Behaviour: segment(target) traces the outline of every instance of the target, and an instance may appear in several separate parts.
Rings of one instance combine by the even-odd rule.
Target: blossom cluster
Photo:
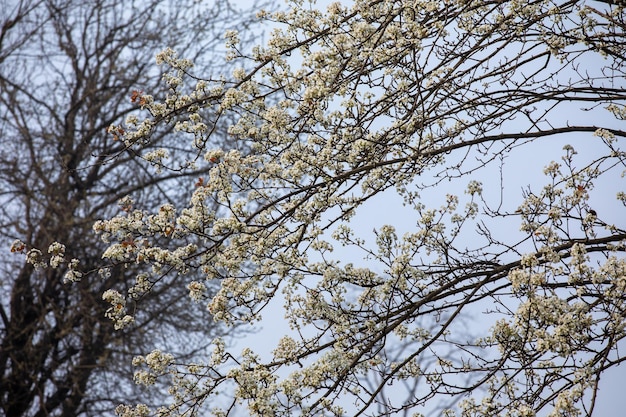
[[[105,311],[105,316],[112,320],[116,330],[122,329],[130,324],[134,321],[133,317],[127,313],[126,304],[126,299],[116,290],[109,289],[104,292],[101,298],[112,306]]]
[[[54,242],[48,246],[47,257],[38,248],[31,248],[27,250],[27,245],[20,240],[15,240],[11,246],[10,251],[14,253],[19,253],[26,252],[26,262],[32,265],[36,268],[48,268],[57,269],[63,267],[66,269],[63,279],[65,283],[76,282],[80,281],[83,275],[79,268],[79,259],[73,258],[68,260],[65,255],[66,248],[62,243]]]

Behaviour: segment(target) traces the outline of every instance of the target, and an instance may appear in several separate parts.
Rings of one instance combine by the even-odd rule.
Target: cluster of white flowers
[[[578,384],[572,389],[559,392],[554,409],[548,415],[548,417],[575,416],[581,416],[581,411],[577,405],[581,400],[584,393],[584,388],[588,387],[588,383],[583,383]]]
[[[160,148],[149,152],[144,153],[142,157],[153,165],[157,167],[157,171],[159,173],[164,160],[169,158],[169,153],[166,149]]]
[[[482,187],[482,183],[474,180],[469,182],[467,188],[466,193],[467,193],[471,195],[478,194],[478,195],[482,194],[483,189]]]
[[[275,358],[289,360],[293,361],[296,357],[297,353],[297,349],[299,348],[298,344],[296,340],[289,336],[284,336],[279,339],[277,346],[273,353],[274,353]]]
[[[186,286],[189,291],[189,295],[192,300],[196,302],[201,301],[205,297],[207,289],[206,285],[204,283],[196,281],[192,281]]]
[[[231,60],[237,57],[238,55],[236,51],[238,46],[240,42],[239,33],[237,30],[227,30],[224,35],[226,42],[226,48],[230,50],[226,58],[227,60]]]
[[[67,265],[68,269],[64,277],[64,282],[68,283],[69,282],[76,282],[80,281],[84,273],[78,270],[79,260],[74,258]]]
[[[14,253],[21,253],[26,251],[26,257],[26,262],[33,265],[36,268],[48,268],[57,269],[64,265],[67,269],[63,279],[64,283],[79,282],[84,274],[78,269],[79,263],[79,259],[75,259],[67,260],[65,256],[66,246],[58,242],[54,242],[50,244],[47,251],[50,257],[44,257],[42,251],[36,248],[32,248],[27,251],[27,245],[20,240],[14,240],[11,246],[10,251]]]
[[[610,104],[605,108],[609,111],[617,118],[621,120],[626,120],[626,106],[622,105],[621,106],[616,104]],[[602,136],[606,134],[604,129],[600,129],[601,135],[598,136]]]
[[[102,296],[103,300],[111,304],[111,306],[105,313],[106,316],[113,321],[116,330],[121,329],[134,322],[134,318],[127,314],[126,305],[126,299],[116,290],[109,289],[104,292]]]
[[[131,298],[136,299],[140,298],[143,295],[150,291],[152,287],[153,283],[149,279],[149,275],[145,273],[141,273],[136,276],[134,285],[128,290],[128,294]]]
[[[55,268],[59,267],[60,264],[65,261],[65,245],[57,242],[53,242],[48,248],[48,252],[51,256],[49,262],[50,267]]]
[[[136,356],[133,360],[133,366],[140,366],[145,365],[148,370],[137,370],[134,374],[134,379],[137,384],[148,386],[153,385],[156,381],[158,377],[167,373],[169,367],[173,364],[174,360],[173,355],[161,352],[160,350],[155,350],[145,356]]]
[[[143,404],[139,404],[133,407],[126,405],[118,405],[115,409],[115,413],[120,417],[148,417],[152,415],[152,411],[147,405]]]

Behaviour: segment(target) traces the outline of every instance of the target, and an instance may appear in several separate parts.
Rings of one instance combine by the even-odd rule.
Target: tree
[[[183,344],[186,361],[206,348],[212,335],[223,334],[219,325],[206,325],[207,315],[186,307],[187,289],[175,287],[163,291],[177,280],[173,277],[156,282],[140,281],[152,290],[131,331],[115,332],[113,323],[105,315],[110,305],[100,297],[108,288],[126,289],[136,284],[138,268],[132,265],[107,268],[100,259],[106,245],[90,231],[94,222],[128,208],[116,202],[131,192],[137,201],[150,208],[166,200],[187,199],[191,191],[182,184],[196,181],[203,168],[157,174],[149,171],[149,162],[136,157],[116,136],[121,133],[107,128],[142,105],[139,90],[164,91],[159,85],[162,72],[151,65],[156,53],[168,44],[193,59],[199,71],[219,71],[223,63],[211,60],[224,51],[223,32],[233,24],[244,28],[254,22],[253,14],[221,0],[206,5],[196,1],[25,0],[0,2],[0,136],[1,242],[6,249],[12,244],[13,253],[3,252],[0,307],[0,414],[8,416],[67,416],[111,414],[120,401],[133,401],[139,393],[130,380],[130,359],[148,346],[177,351]],[[172,154],[189,152],[176,149],[178,138],[172,128],[164,126],[149,146],[169,147]],[[214,126],[213,144],[224,142],[223,127]]]
[[[151,142],[155,129],[170,123],[173,116],[201,147],[209,172],[188,201],[161,207],[176,219],[173,233],[164,236],[161,216],[145,208],[96,223],[95,230],[112,240],[105,256],[113,262],[164,263],[179,271],[200,270],[205,278],[189,287],[195,299],[205,298],[215,320],[231,325],[258,322],[268,306],[282,303],[289,329],[273,343],[269,357],[250,345],[238,355],[216,340],[213,355],[191,365],[159,350],[136,358],[136,379],[150,385],[156,377],[171,378],[172,403],[157,415],[198,414],[211,408],[215,415],[232,415],[240,404],[252,415],[390,415],[426,412],[438,408],[445,415],[478,416],[593,415],[600,376],[626,359],[618,347],[625,337],[626,297],[625,229],[619,223],[626,199],[620,174],[624,169],[625,27],[623,6],[608,2],[564,0],[499,1],[355,1],[351,6],[332,3],[324,12],[305,2],[293,0],[289,12],[259,14],[277,28],[265,45],[248,50],[238,45],[237,32],[229,31],[230,58],[253,67],[198,81],[195,89],[182,88],[184,64],[168,50],[158,58],[171,66],[169,85],[176,92],[166,100],[147,94],[146,119],[133,118],[122,140],[131,148]],[[564,150],[550,155],[542,173],[523,172],[523,192],[516,192],[519,174],[506,171],[510,160],[528,158],[526,165],[552,151],[555,142]],[[230,150],[211,145],[211,126],[225,116],[233,119],[228,131],[235,145]],[[402,226],[389,205],[374,218],[362,215],[373,205],[399,200],[411,215],[410,227]],[[119,406],[120,416],[150,415],[148,406]],[[600,190],[618,186],[617,198],[606,200]],[[129,235],[147,242],[146,247],[122,244]],[[221,282],[217,294],[204,295],[203,286]],[[195,247],[184,246],[191,236],[201,240]],[[156,162],[164,169],[172,164],[164,158]],[[575,151],[583,139],[585,153]],[[211,109],[210,120],[199,113]]]

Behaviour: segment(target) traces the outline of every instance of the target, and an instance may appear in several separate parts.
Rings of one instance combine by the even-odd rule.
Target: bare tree
[[[159,85],[162,74],[153,59],[162,48],[170,47],[194,61],[199,71],[218,71],[225,66],[213,58],[225,50],[222,32],[234,25],[244,28],[254,22],[254,13],[223,0],[209,2],[160,0],[119,2],[114,0],[22,0],[0,2],[0,241],[7,249],[14,240],[13,252],[31,252],[35,263],[24,263],[24,255],[6,253],[1,256],[0,339],[0,411],[7,416],[60,416],[101,415],[112,410],[121,400],[133,398],[138,393],[131,380],[130,358],[148,345],[175,350],[184,344],[187,359],[200,352],[221,329],[211,324],[207,315],[187,308],[188,291],[183,287],[164,292],[177,278],[148,284],[157,292],[146,298],[146,306],[132,330],[117,333],[105,315],[108,305],[101,297],[104,290],[112,287],[127,288],[135,284],[137,268],[131,264],[107,269],[100,258],[105,245],[90,231],[95,220],[120,212],[119,200],[132,193],[137,203],[152,208],[156,202],[185,200],[190,195],[189,184],[195,183],[203,172],[191,168],[159,174],[149,171],[149,163],[135,154],[108,128],[142,105],[138,97],[141,90],[168,93]],[[72,271],[75,283],[67,282],[68,264],[39,267],[38,262],[50,257],[64,258],[80,260],[82,279],[77,271]],[[156,142],[178,153],[180,139],[170,127],[165,127]],[[222,128],[214,126],[216,144],[227,140]],[[166,327],[154,328],[154,320],[166,318]],[[44,252],[53,241],[59,242],[49,254]]]

